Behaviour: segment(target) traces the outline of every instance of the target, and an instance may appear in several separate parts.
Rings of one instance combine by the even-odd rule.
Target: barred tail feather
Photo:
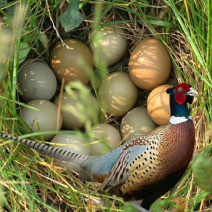
[[[20,143],[25,145],[32,149],[36,150],[39,153],[43,155],[52,157],[61,161],[65,161],[78,164],[78,165],[82,165],[84,161],[88,160],[91,157],[89,156],[83,155],[75,152],[69,151],[59,148],[53,147],[50,145],[39,143],[29,139],[22,139],[12,135],[1,133],[0,132],[0,137]]]

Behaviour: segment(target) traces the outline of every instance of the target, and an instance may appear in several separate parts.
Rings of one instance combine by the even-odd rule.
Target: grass
[[[75,30],[65,33],[59,22],[58,18],[67,8],[67,4],[60,0],[43,1],[39,0],[23,0],[10,3],[0,0],[0,13],[6,17],[6,25],[14,32],[11,39],[12,47],[7,49],[9,57],[4,58],[5,50],[0,49],[0,61],[6,61],[0,71],[7,70],[7,78],[1,85],[0,93],[1,109],[0,123],[1,131],[12,133],[18,135],[22,135],[22,130],[18,125],[20,118],[17,113],[17,109],[21,106],[17,92],[17,74],[20,64],[20,57],[25,55],[20,42],[26,43],[30,50],[28,58],[39,58],[49,62],[49,53],[52,47],[60,38],[73,37],[79,39],[88,44],[88,38],[91,31],[103,26],[110,26],[117,25],[125,29],[129,44],[129,54],[118,64],[112,67],[108,72],[113,72],[127,67],[129,56],[138,41],[147,37],[155,37],[161,40],[166,46],[171,56],[173,67],[173,73],[169,80],[170,83],[183,82],[188,82],[199,91],[200,97],[192,108],[197,140],[196,153],[205,152],[211,156],[211,138],[212,104],[212,64],[211,59],[212,45],[211,34],[212,36],[211,20],[212,8],[210,0],[203,0],[195,1],[191,0],[137,1],[133,0],[129,1],[120,0],[102,1],[82,1],[80,5],[81,12],[86,17],[82,24]],[[36,153],[22,146],[7,141],[2,141],[0,151],[0,186],[0,210],[5,211],[69,211],[73,209],[77,211],[93,211],[98,208],[108,211],[123,211],[123,203],[121,199],[101,193],[98,188],[91,183],[80,182],[77,176],[54,164],[51,159],[42,158]],[[199,188],[190,167],[185,176],[175,189],[164,196],[154,206],[153,211],[211,211],[210,200],[211,194]],[[11,17],[10,11],[17,4],[28,6],[21,7],[17,14],[16,18]],[[108,75],[106,67],[100,67],[103,71],[103,78]],[[19,15],[26,13],[25,20]],[[118,121],[107,118],[110,123]],[[93,82],[94,90],[99,86]],[[1,37],[5,34],[1,31]]]

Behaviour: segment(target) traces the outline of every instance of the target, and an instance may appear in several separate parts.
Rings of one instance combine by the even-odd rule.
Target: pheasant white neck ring
[[[169,122],[171,122],[169,123],[174,125],[179,124],[185,122],[189,120],[192,120],[191,116],[186,117],[182,116],[184,117],[177,117],[172,115]]]

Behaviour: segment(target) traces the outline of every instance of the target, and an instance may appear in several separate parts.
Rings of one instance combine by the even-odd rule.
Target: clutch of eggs
[[[53,138],[51,141],[53,146],[60,149],[64,149],[64,150],[82,154],[85,155],[90,155],[90,146],[88,142],[82,135],[74,133],[73,131],[65,131],[63,131],[68,133],[66,134],[59,134],[53,137]],[[73,163],[57,160],[58,163],[70,170],[72,170],[76,172],[78,172],[80,171],[80,167],[75,163]]]
[[[130,58],[129,65],[129,73],[132,80],[137,86],[145,90],[151,90],[160,85],[166,82],[170,74],[171,70],[171,63],[170,56],[167,50],[163,44],[159,40],[153,39],[145,39],[138,43],[132,53]]]
[[[23,121],[31,128],[33,132],[41,132],[56,131],[61,129],[62,123],[62,116],[58,121],[58,109],[56,105],[51,102],[47,100],[32,100],[26,104],[28,107],[21,107],[19,114]],[[50,134],[46,134],[48,135],[43,135],[43,139],[47,140],[51,139],[54,135]],[[26,129],[28,128],[24,125],[22,126]],[[28,108],[29,107],[33,108],[32,109]]]
[[[93,71],[93,58],[90,50],[85,44],[80,41],[73,39],[66,39],[62,41],[64,42],[60,42],[56,44],[51,53],[51,58],[50,60],[51,66],[56,76],[59,81],[62,81],[63,77],[65,79],[65,83],[78,80],[82,82],[83,84],[87,84],[90,80],[90,72]]]

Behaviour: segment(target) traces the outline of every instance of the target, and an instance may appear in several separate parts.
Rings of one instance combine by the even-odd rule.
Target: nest
[[[28,57],[41,59],[49,63],[49,52],[40,43],[36,41],[39,31],[45,32],[50,42],[49,51],[60,40],[69,37],[78,39],[89,45],[89,39],[90,35],[94,29],[95,7],[99,6],[101,10],[99,26],[103,26],[107,24],[116,25],[125,30],[125,35],[129,42],[128,53],[120,62],[108,69],[109,73],[128,69],[129,58],[137,43],[143,39],[153,37],[161,40],[166,46],[172,58],[172,73],[167,83],[173,84],[184,82],[189,82],[199,91],[200,95],[204,92],[205,82],[200,80],[199,76],[193,71],[191,67],[202,68],[201,66],[197,67],[196,60],[187,37],[176,27],[170,26],[169,30],[162,24],[154,22],[156,19],[167,20],[167,14],[171,14],[174,22],[177,23],[170,9],[163,1],[152,1],[144,3],[134,3],[134,1],[122,3],[118,1],[109,2],[105,1],[82,1],[82,9],[79,11],[85,16],[84,20],[79,27],[67,33],[63,30],[58,17],[66,11],[68,7],[68,3],[52,5],[47,1],[43,1],[40,5],[33,3],[28,6],[30,12],[27,16],[27,22],[24,23],[23,39],[31,45],[32,49]],[[41,157],[36,153],[22,146],[17,146],[10,143],[2,143],[0,168],[1,170],[1,181],[2,189],[5,198],[0,199],[0,205],[3,211],[17,210],[24,211],[40,211],[103,211],[107,209],[118,211],[123,207],[123,201],[115,196],[111,196],[101,192],[99,184],[88,183],[80,181],[76,173],[71,173],[65,169],[58,166],[52,160]],[[169,211],[176,207],[181,211],[188,209],[193,202],[192,198],[199,196],[202,191],[194,184],[194,176],[189,169],[183,180],[179,183],[177,188],[162,197],[164,203],[159,206]],[[208,139],[211,135],[206,126],[206,115],[205,108],[200,106],[199,100],[191,107],[194,112],[193,117],[195,123],[197,144],[196,151],[201,151],[209,146]],[[14,126],[18,128],[16,123],[15,126],[12,119],[10,123],[2,120],[2,128],[6,131],[14,130]],[[1,95],[10,98],[10,94],[11,88],[4,84],[1,91]],[[119,119],[108,117],[107,122],[119,127],[120,121]],[[205,211],[209,210],[208,201],[203,202],[199,207]],[[38,16],[35,21],[36,25],[33,29],[30,23],[33,21],[34,12]],[[13,118],[13,113],[7,109],[3,109],[7,111],[7,118]],[[146,97],[149,93],[141,90],[141,95]],[[12,74],[11,67],[8,75],[11,79]],[[140,101],[139,105],[143,105],[145,101]],[[205,75],[204,69],[201,74]]]

